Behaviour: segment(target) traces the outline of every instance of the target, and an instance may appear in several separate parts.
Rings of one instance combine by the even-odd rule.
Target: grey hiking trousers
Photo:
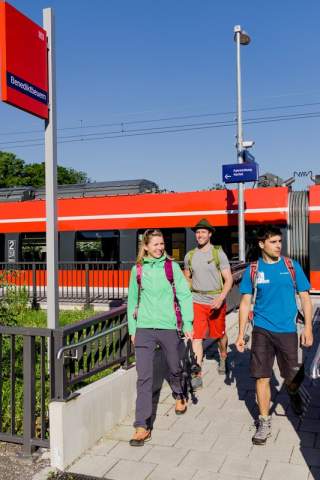
[[[136,413],[134,427],[140,427],[149,428],[152,414],[153,384],[153,362],[156,348],[159,344],[166,358],[169,373],[168,380],[171,387],[174,398],[183,398],[182,371],[180,362],[179,347],[182,341],[176,330],[160,329],[149,329],[137,328],[135,338],[135,349],[137,376],[137,388]]]

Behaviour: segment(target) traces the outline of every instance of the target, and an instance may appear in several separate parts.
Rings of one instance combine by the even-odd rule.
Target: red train
[[[190,228],[202,217],[206,217],[216,227],[215,242],[221,244],[231,259],[237,260],[238,251],[237,234],[237,190],[198,191],[183,193],[157,193],[153,183],[149,182],[152,188],[139,189],[130,194],[131,189],[121,189],[120,194],[112,190],[98,188],[100,184],[92,184],[88,187],[79,187],[66,196],[60,192],[58,203],[59,256],[60,262],[109,261],[120,263],[134,261],[140,234],[147,228],[159,227],[164,231],[168,251],[178,260],[182,260],[187,250],[194,246],[194,236]],[[276,223],[283,231],[284,253],[297,259],[310,276],[313,292],[320,291],[320,185],[313,185],[308,190],[300,192],[292,191],[286,187],[262,188],[246,189],[245,194],[246,248],[248,260],[254,257],[254,237],[257,227],[263,223]],[[13,263],[19,261],[44,261],[46,256],[45,241],[45,200],[35,193],[34,199],[21,201],[12,201],[9,194],[5,200],[0,194],[0,261]],[[25,194],[22,199],[29,198]]]

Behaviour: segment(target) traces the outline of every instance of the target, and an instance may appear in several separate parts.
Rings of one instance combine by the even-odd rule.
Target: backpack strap
[[[256,289],[257,281],[258,263],[258,261],[255,261],[250,263],[250,277],[253,289]]]
[[[172,260],[171,260],[167,258],[165,259],[164,268],[166,277],[172,288],[174,299],[174,309],[176,316],[176,323],[178,332],[182,332],[182,316],[180,308],[179,302],[176,295],[176,289],[174,280],[173,267]]]
[[[136,266],[136,279],[138,286],[138,296],[137,303],[133,316],[137,321],[138,311],[139,307],[141,298],[142,282],[142,265],[141,263],[137,263]]]
[[[251,310],[250,310],[248,319],[251,321],[253,320],[253,307],[255,303],[257,294],[257,283],[258,265],[258,261],[254,261],[249,264],[250,271],[250,277],[252,285],[253,291],[253,295],[251,299]]]
[[[217,269],[220,271],[220,258],[219,253],[222,249],[221,245],[212,245],[212,251],[211,249],[212,255],[212,259],[207,263],[211,263],[214,262]]]
[[[191,274],[192,276],[192,259],[196,250],[195,248],[190,251],[189,250],[188,257],[188,267]]]
[[[219,254],[222,249],[221,245],[212,245],[212,260],[209,261],[209,264],[210,263],[214,262],[217,269],[219,273],[220,281],[220,288],[221,288],[220,292],[222,291],[224,283],[223,280],[220,267],[220,256]]]
[[[296,279],[296,274],[293,263],[292,259],[288,257],[282,257],[287,268],[290,274],[295,290],[297,290]]]
[[[136,266],[136,277],[139,290],[141,290],[142,286],[142,264],[138,263]]]

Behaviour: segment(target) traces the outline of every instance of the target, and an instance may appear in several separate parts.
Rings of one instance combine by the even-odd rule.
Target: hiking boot
[[[266,417],[259,415],[259,418],[258,423],[256,427],[256,432],[254,436],[252,438],[252,443],[255,445],[265,445],[267,440],[267,438],[271,436],[271,418],[270,416]]]
[[[175,410],[176,415],[182,415],[186,412],[187,408],[187,401],[184,399],[176,399]]]
[[[145,442],[148,442],[151,438],[151,432],[150,430],[143,427],[137,427],[134,434],[132,438],[129,442],[130,446],[135,446],[135,447],[139,446],[143,446]]]
[[[225,375],[227,371],[227,359],[225,358],[220,358],[218,368],[217,368],[219,375]]]
[[[193,376],[191,380],[191,385],[193,389],[194,390],[195,390],[199,389],[203,387],[203,383],[202,376],[200,375],[195,375],[197,376]]]

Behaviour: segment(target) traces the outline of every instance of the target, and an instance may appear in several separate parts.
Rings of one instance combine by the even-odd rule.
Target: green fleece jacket
[[[129,331],[130,335],[135,335],[136,328],[145,328],[176,329],[176,315],[174,309],[174,299],[172,287],[166,277],[164,266],[166,256],[157,259],[153,258],[145,258],[142,267],[142,285],[140,302],[138,310],[137,320],[133,317],[138,301],[138,290],[136,266],[132,267],[128,295],[128,317]],[[182,315],[183,327],[184,332],[192,331],[193,315],[193,309],[192,296],[187,282],[178,264],[174,262],[172,264],[176,293],[179,303]]]

